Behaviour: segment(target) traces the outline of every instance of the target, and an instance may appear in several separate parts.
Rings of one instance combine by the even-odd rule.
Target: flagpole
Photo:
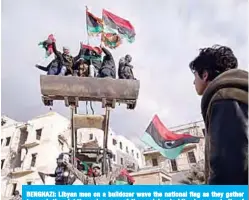
[[[87,44],[90,45],[88,32],[88,28],[87,21],[86,22],[87,36]],[[88,101],[86,101],[86,114],[88,114]],[[92,101],[90,101],[90,105],[92,112],[93,115],[94,113],[94,111],[92,107]],[[87,18],[87,14],[88,8],[86,5],[86,20]],[[88,67],[91,67],[92,63],[91,58],[90,60],[90,66]]]
[[[89,38],[87,26],[87,22],[86,24],[87,34],[87,43],[89,46]],[[86,9],[86,18],[87,20],[87,15],[88,7],[86,6],[85,5]]]

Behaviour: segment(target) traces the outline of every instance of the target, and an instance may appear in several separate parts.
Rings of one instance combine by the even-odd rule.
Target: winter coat
[[[201,104],[202,113],[206,128],[205,139],[205,171],[206,183],[213,185],[248,185],[248,72],[237,69],[232,69],[221,74],[217,77],[209,84],[204,93]]]

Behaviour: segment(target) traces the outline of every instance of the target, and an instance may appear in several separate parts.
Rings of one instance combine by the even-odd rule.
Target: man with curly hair
[[[238,69],[238,61],[230,47],[216,45],[212,47],[201,49],[199,55],[191,62],[189,66],[195,77],[194,83],[197,94],[202,96],[201,109],[206,128],[205,139],[205,173],[206,183],[212,185],[248,185],[248,72],[243,70]]]

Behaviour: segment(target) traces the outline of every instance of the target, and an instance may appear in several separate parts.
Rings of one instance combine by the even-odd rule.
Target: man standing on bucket
[[[205,171],[206,183],[212,185],[248,185],[248,72],[243,70],[238,69],[238,61],[230,47],[216,45],[215,46],[201,49],[199,55],[191,62],[189,66],[195,77],[194,83],[197,94],[202,96],[201,109],[206,128],[205,139]]]

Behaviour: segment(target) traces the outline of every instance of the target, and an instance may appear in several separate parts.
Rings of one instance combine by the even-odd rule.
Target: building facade
[[[67,146],[63,142],[59,140],[58,136],[64,132],[68,127],[69,123],[67,119],[57,113],[51,112],[48,114],[34,118],[26,123],[19,123],[6,117],[2,117],[1,138],[1,189],[2,197],[10,197],[16,189],[21,192],[22,185],[29,184],[43,184],[39,175],[38,172],[49,173],[53,173],[56,167],[56,159],[61,152],[68,152]],[[46,178],[48,184],[54,184],[53,178]]]

